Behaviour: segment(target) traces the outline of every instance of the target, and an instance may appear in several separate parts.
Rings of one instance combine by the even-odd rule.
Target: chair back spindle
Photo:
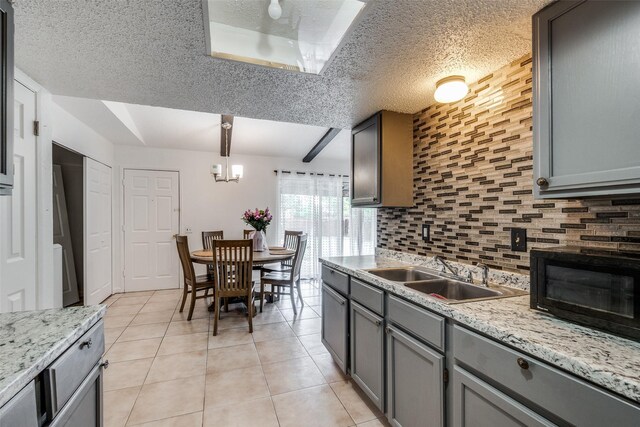
[[[240,296],[247,295],[252,287],[252,277],[253,257],[252,242],[249,240],[214,240],[212,243],[214,274],[217,289],[221,291],[220,295],[235,295]]]
[[[188,241],[188,237],[183,235],[177,235],[176,240],[177,248],[181,264],[184,274],[185,283],[195,283],[196,277],[192,262],[191,261],[189,248]]]
[[[302,231],[285,230],[284,241],[284,247],[289,250],[296,251],[298,242],[298,236],[303,235]],[[293,264],[293,259],[291,258],[281,262],[281,265],[285,268],[292,268]]]
[[[297,236],[296,252],[294,256],[292,264],[291,279],[297,281],[300,275],[302,262],[303,260],[306,248],[308,235],[303,234]]]
[[[224,234],[223,230],[218,230],[216,231],[202,231],[202,241],[203,249],[208,250],[212,250],[212,240],[220,240],[224,239]]]

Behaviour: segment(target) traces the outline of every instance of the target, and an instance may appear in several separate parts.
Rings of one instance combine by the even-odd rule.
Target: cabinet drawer
[[[349,276],[343,273],[323,265],[322,268],[322,280],[330,286],[344,295],[349,295]]]
[[[380,315],[384,315],[384,292],[360,281],[352,278],[351,281],[351,297],[369,309]]]
[[[525,355],[456,325],[453,334],[453,351],[456,362],[479,374],[501,387],[507,389],[507,393],[549,413],[572,425],[591,426],[614,425],[618,427],[637,425],[640,415],[640,406],[635,405],[597,387]]]
[[[391,295],[389,295],[388,302],[388,316],[390,321],[400,326],[424,340],[438,349],[444,352],[444,335],[445,319],[441,317]]]
[[[103,322],[99,321],[43,372],[45,384],[50,397],[46,403],[48,415],[51,419],[57,414],[96,365],[104,352],[104,339]]]
[[[34,385],[34,381],[32,381],[0,409],[0,427],[33,427],[38,425],[38,421],[36,399],[36,390]]]

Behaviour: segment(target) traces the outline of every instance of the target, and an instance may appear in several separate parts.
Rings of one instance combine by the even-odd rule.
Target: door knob
[[[545,187],[549,185],[549,183],[547,179],[543,177],[541,177],[536,180],[537,185],[541,187]]]

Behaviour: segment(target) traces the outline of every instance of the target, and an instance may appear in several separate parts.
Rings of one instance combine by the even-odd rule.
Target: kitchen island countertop
[[[0,407],[14,396],[45,368],[58,357],[89,329],[105,315],[105,306],[76,307],[0,314]]]

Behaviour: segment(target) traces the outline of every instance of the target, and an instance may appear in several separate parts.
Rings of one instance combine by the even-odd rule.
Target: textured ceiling
[[[20,68],[55,94],[116,101],[331,127],[348,128],[377,110],[386,109],[413,113],[432,103],[435,82],[446,75],[461,74],[473,81],[531,50],[531,16],[550,0],[421,0],[373,1],[322,75],[301,74],[212,58],[206,55],[202,0],[17,0],[14,5],[16,12],[16,62]],[[266,9],[269,0],[262,0]]]
[[[220,153],[220,115],[214,114],[132,104],[113,103],[90,99],[53,95],[53,101],[72,115],[100,134],[106,139],[120,145],[127,145],[215,152]],[[235,117],[233,125],[231,153],[296,159],[300,161],[328,130],[326,127]],[[350,157],[350,130],[342,130],[319,155],[318,159],[347,161]]]

